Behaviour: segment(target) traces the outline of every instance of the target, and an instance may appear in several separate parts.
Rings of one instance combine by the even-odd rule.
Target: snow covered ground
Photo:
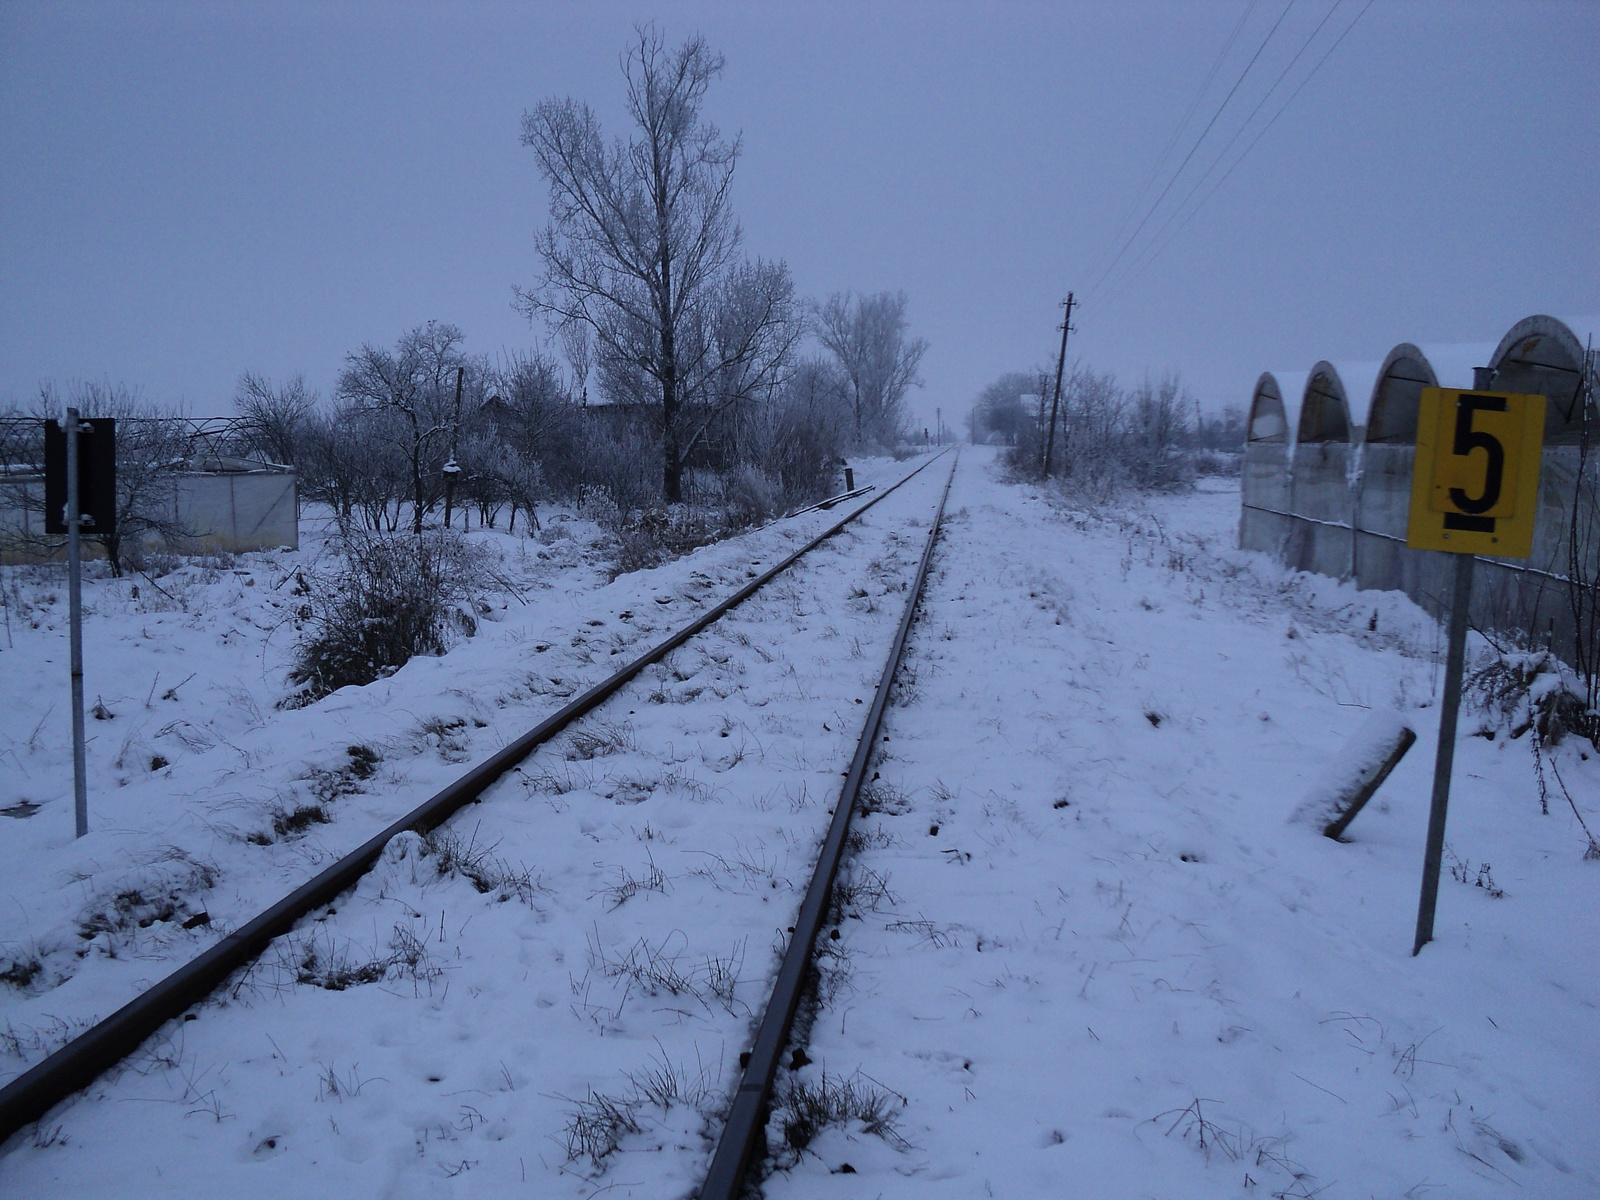
[[[1600,1192],[1596,905],[1600,872],[1560,794],[1542,817],[1531,750],[1464,713],[1436,943],[1410,957],[1431,768],[1438,629],[1402,596],[1357,592],[1233,550],[1238,495],[1222,487],[1093,516],[995,478],[989,451],[966,451],[876,768],[880,778],[854,838],[838,938],[827,937],[807,1062],[784,1074],[772,1135],[792,1134],[767,1196],[1592,1196]],[[119,1070],[4,1148],[0,1193],[22,1195],[683,1196],[698,1178],[855,739],[945,473],[932,468],[457,816],[437,838],[398,838],[374,874]],[[4,701],[3,786],[44,807],[3,827],[10,904],[0,911],[0,946],[38,972],[1,990],[9,1078],[83,1021],[104,1013],[609,670],[614,654],[678,624],[828,519],[814,513],[605,586],[576,552],[449,654],[294,713],[276,712],[282,657],[235,619],[291,574],[263,559],[205,586],[227,592],[187,634],[97,596],[102,641],[120,665],[109,734],[97,752],[94,835],[70,840],[70,795],[40,722],[50,679]],[[1287,819],[1374,707],[1402,709],[1420,740],[1338,845]],[[1569,740],[1553,760],[1594,824],[1600,765]],[[1,658],[9,680],[48,668],[32,630]],[[171,743],[177,719],[204,733],[154,772],[128,766]],[[805,1108],[840,1101],[861,1119],[812,1130]],[[247,840],[311,802],[332,819]],[[202,667],[169,702],[145,678],[178,679]]]
[[[189,958],[423,799],[615,668],[629,649],[648,645],[745,581],[755,562],[770,563],[840,514],[809,513],[609,584],[595,526],[547,512],[543,540],[473,532],[498,561],[505,590],[480,606],[476,632],[442,658],[418,658],[378,685],[344,690],[302,711],[281,711],[303,578],[323,565],[324,538],[313,523],[301,551],[198,560],[160,577],[85,580],[86,695],[105,715],[87,720],[91,834],[73,840],[64,579],[35,569],[5,569],[11,625],[0,659],[7,685],[0,697],[0,852],[8,900],[0,913],[0,1082],[19,1073],[88,1021],[111,1012],[176,961]],[[887,460],[857,464],[862,484],[897,480],[908,468]]]
[[[1436,628],[1400,596],[1358,593],[1323,578],[1291,577],[1233,545],[1237,492],[1161,500],[1112,521],[1087,521],[1018,489],[996,488],[972,462],[957,480],[950,525],[912,652],[916,698],[893,712],[881,772],[903,802],[860,827],[868,847],[853,868],[885,881],[888,898],[842,925],[849,980],[817,1016],[803,1078],[872,1081],[893,1098],[898,1142],[833,1128],[767,1187],[767,1196],[1593,1196],[1600,1193],[1596,906],[1600,863],[1581,861],[1586,842],[1565,804],[1542,817],[1527,742],[1475,737],[1475,714],[1464,719],[1448,837],[1459,876],[1444,879],[1435,944],[1410,957],[1435,737]],[[1285,820],[1374,707],[1403,708],[1421,739],[1339,845]],[[1564,778],[1592,815],[1600,788],[1594,755],[1570,743],[1556,753]]]

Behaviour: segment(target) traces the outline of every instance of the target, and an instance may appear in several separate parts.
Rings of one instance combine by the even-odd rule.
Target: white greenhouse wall
[[[1354,581],[1360,589],[1401,590],[1431,612],[1441,612],[1453,578],[1448,555],[1405,547],[1415,435],[1415,407],[1406,413],[1411,427],[1396,434],[1390,421],[1384,442],[1364,441],[1391,363],[1404,359],[1408,371],[1420,364],[1446,386],[1472,386],[1452,347],[1418,348],[1402,342],[1381,366],[1343,365],[1333,375],[1340,388],[1354,380],[1362,391],[1346,395],[1350,440],[1300,440],[1318,436],[1317,418],[1300,419],[1310,405],[1325,403],[1327,362],[1306,373],[1263,374],[1252,399],[1242,479],[1240,547],[1268,553],[1292,568]],[[1582,373],[1596,371],[1585,341],[1590,330],[1543,316],[1519,321],[1496,347],[1459,348],[1487,360],[1477,364],[1491,369],[1491,387],[1551,396],[1532,555],[1527,560],[1481,559],[1471,608],[1477,627],[1513,633],[1532,646],[1572,644],[1573,618],[1565,581],[1574,569],[1591,578],[1600,563],[1600,518],[1594,499],[1600,492],[1600,445],[1583,464],[1578,442],[1585,418],[1595,427],[1594,396],[1583,396]]]

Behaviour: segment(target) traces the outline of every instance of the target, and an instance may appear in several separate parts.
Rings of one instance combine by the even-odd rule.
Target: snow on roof
[[[1302,395],[1310,373],[1287,371],[1266,371],[1259,377],[1252,395],[1249,417],[1249,441],[1292,440],[1291,432],[1296,428]],[[1285,425],[1281,430],[1272,428],[1270,422],[1257,427],[1258,418],[1267,415],[1258,411],[1268,385],[1277,391],[1281,401]]]
[[[1595,342],[1600,341],[1600,313],[1583,316],[1560,318],[1572,333],[1578,342],[1586,348],[1594,347]]]
[[[1330,364],[1337,372],[1342,383],[1351,421],[1355,425],[1363,424],[1368,405],[1385,360],[1337,360]]]
[[[1474,383],[1474,368],[1488,366],[1495,350],[1494,343],[1476,342],[1472,343],[1426,343],[1419,346],[1440,387],[1451,388],[1471,388]]]
[[[1371,401],[1381,371],[1387,360],[1337,360],[1329,364],[1336,372],[1343,389],[1352,442],[1357,440],[1357,431],[1365,428]]]
[[[1280,395],[1290,441],[1298,443],[1308,384],[1315,373],[1327,374],[1336,395],[1343,395],[1353,439],[1368,427],[1379,384],[1391,367],[1403,358],[1417,358],[1430,370],[1438,387],[1472,388],[1475,368],[1497,364],[1518,344],[1533,336],[1552,339],[1559,348],[1555,353],[1581,363],[1585,351],[1600,357],[1600,350],[1590,350],[1600,338],[1600,315],[1561,319],[1540,315],[1519,320],[1499,342],[1397,343],[1382,360],[1322,360],[1310,371],[1267,371],[1258,379],[1251,401],[1250,440],[1270,440],[1278,434],[1257,429],[1256,418],[1264,383],[1270,380]],[[1537,355],[1542,361],[1550,351]]]

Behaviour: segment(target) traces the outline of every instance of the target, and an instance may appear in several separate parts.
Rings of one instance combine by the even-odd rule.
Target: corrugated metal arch
[[[1247,427],[1246,442],[1287,442],[1289,429],[1282,391],[1274,374],[1270,371],[1262,373],[1258,379],[1252,396]]]
[[[1546,443],[1576,442],[1582,435],[1585,424],[1585,407],[1592,432],[1596,415],[1594,396],[1586,396],[1583,385],[1586,350],[1576,334],[1564,321],[1545,315],[1533,315],[1518,322],[1503,336],[1490,361],[1494,388],[1507,391],[1542,394],[1548,396],[1545,431]]]
[[[1380,365],[1368,405],[1364,439],[1368,443],[1415,444],[1420,395],[1422,388],[1439,386],[1437,375],[1424,351],[1408,341],[1394,347]]]
[[[1322,360],[1313,367],[1306,384],[1296,426],[1296,444],[1327,442],[1350,442],[1352,435],[1350,408],[1343,381],[1337,368],[1330,361]]]

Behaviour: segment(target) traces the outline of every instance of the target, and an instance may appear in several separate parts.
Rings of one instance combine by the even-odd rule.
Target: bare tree
[[[570,493],[578,486],[583,465],[581,413],[555,361],[535,351],[511,355],[494,371],[488,387],[494,392],[465,425],[464,447],[458,458],[468,476],[468,493],[478,502],[481,519],[492,526],[499,507],[510,504],[513,529],[518,509],[527,510],[532,528],[539,528],[534,504],[550,495]]]
[[[835,359],[846,380],[847,396],[854,411],[856,444],[893,443],[902,435],[905,418],[903,399],[910,387],[922,384],[917,372],[927,344],[921,337],[907,337],[907,298],[904,292],[854,296],[848,293],[835,293],[815,310],[816,336]]]
[[[767,403],[755,407],[746,422],[743,450],[746,460],[776,484],[781,495],[790,502],[820,498],[836,475],[836,465],[850,437],[851,415],[842,397],[837,375],[831,364],[815,359],[800,362]]]
[[[1028,372],[1007,372],[980,392],[969,419],[975,440],[997,434],[1006,446],[1017,446],[1020,433],[1036,419],[1036,412],[1029,412],[1022,397],[1042,395],[1046,384],[1039,370]]]
[[[572,484],[578,504],[583,505],[587,483],[587,455],[583,452],[582,443],[587,434],[588,382],[594,365],[595,347],[590,327],[580,322],[570,322],[560,327],[559,333],[572,381],[572,397],[578,406],[575,473]]]
[[[589,105],[568,98],[545,100],[524,116],[522,142],[533,149],[550,188],[551,221],[537,241],[546,272],[537,287],[517,293],[525,313],[549,317],[559,328],[581,325],[594,332],[603,379],[626,396],[647,390],[659,406],[663,491],[669,503],[681,500],[685,456],[717,411],[746,394],[727,380],[761,380],[776,347],[792,348],[792,284],[783,264],[741,263],[736,254],[742,234],[730,206],[729,190],[740,147],[702,117],[701,102],[725,61],[697,35],[670,51],[654,26],[643,25],[621,60],[632,133],[607,145]]]
[[[1182,388],[1177,377],[1169,372],[1155,385],[1147,379],[1129,395],[1128,422],[1128,464],[1137,482],[1146,488],[1164,488],[1191,481],[1193,474],[1192,456],[1181,453],[1181,445],[1189,439],[1190,431],[1187,414],[1195,405],[1194,397]]]
[[[453,404],[456,369],[465,367],[473,377],[473,389],[481,388],[481,372],[459,351],[463,336],[456,326],[431,321],[402,335],[394,352],[368,344],[347,357],[347,366],[338,379],[337,395],[362,413],[388,415],[392,420],[368,425],[372,432],[397,444],[404,451],[409,469],[414,533],[421,534],[423,517],[437,497],[435,462],[447,443],[454,416]]]
[[[1199,427],[1190,412],[1198,412],[1196,398],[1175,373],[1167,373],[1157,382],[1147,380],[1130,390],[1120,386],[1113,375],[1078,363],[1065,372],[1060,411],[1061,452],[1052,465],[1051,475],[1062,479],[1071,493],[1094,504],[1108,501],[1123,488],[1166,489],[1191,485],[1199,466]],[[1015,442],[1007,457],[1014,470],[1037,472],[1046,436],[1045,405],[1034,408],[1028,394],[1042,397],[1054,374],[1036,368],[1033,373],[1013,372],[1002,376],[979,394],[971,419],[975,435],[1015,428]],[[1242,432],[1242,414],[1234,413],[1232,427]]]
[[[246,370],[241,376],[235,393],[235,407],[244,419],[252,448],[273,463],[296,464],[300,440],[317,409],[318,399],[316,392],[308,388],[302,375],[298,374],[278,386],[269,379]]]
[[[1195,443],[1202,450],[1237,452],[1242,450],[1245,439],[1245,427],[1246,415],[1244,409],[1237,405],[1225,405],[1219,413],[1208,417],[1196,412]]]
[[[563,351],[570,369],[572,384],[572,395],[580,405],[586,405],[588,383],[594,360],[594,343],[589,326],[579,323],[569,323],[560,328],[559,333]]]
[[[296,465],[299,482],[309,499],[328,504],[333,510],[335,518],[344,534],[350,532],[356,508],[361,501],[370,470],[366,443],[354,428],[360,421],[359,411],[347,406],[331,414],[313,413],[299,430]]]
[[[576,406],[562,379],[558,364],[536,351],[510,355],[496,373],[494,383],[495,396],[482,411],[500,431],[500,435],[523,454],[540,460],[569,451],[568,444],[576,435]]]
[[[1573,490],[1566,527],[1568,581],[1565,588],[1573,622],[1572,662],[1584,686],[1585,711],[1579,722],[1579,731],[1600,748],[1600,527],[1595,518],[1600,509],[1600,472],[1593,454],[1594,427],[1597,419],[1597,370],[1600,360],[1591,346],[1584,358],[1584,368],[1574,399],[1582,415]]]
[[[1078,492],[1098,501],[1107,500],[1129,481],[1128,396],[1110,372],[1101,373],[1080,365],[1066,378],[1062,400],[1063,450],[1058,473],[1071,478]]]
[[[412,495],[412,475],[406,430],[401,417],[392,411],[345,405],[333,432],[347,447],[346,452],[355,467],[354,500],[367,530],[393,532],[398,527],[406,500]]]
[[[756,259],[735,263],[725,275],[701,331],[702,352],[695,361],[700,373],[691,391],[703,409],[697,437],[716,414],[730,404],[770,395],[791,367],[795,349],[806,331],[787,264]]]

